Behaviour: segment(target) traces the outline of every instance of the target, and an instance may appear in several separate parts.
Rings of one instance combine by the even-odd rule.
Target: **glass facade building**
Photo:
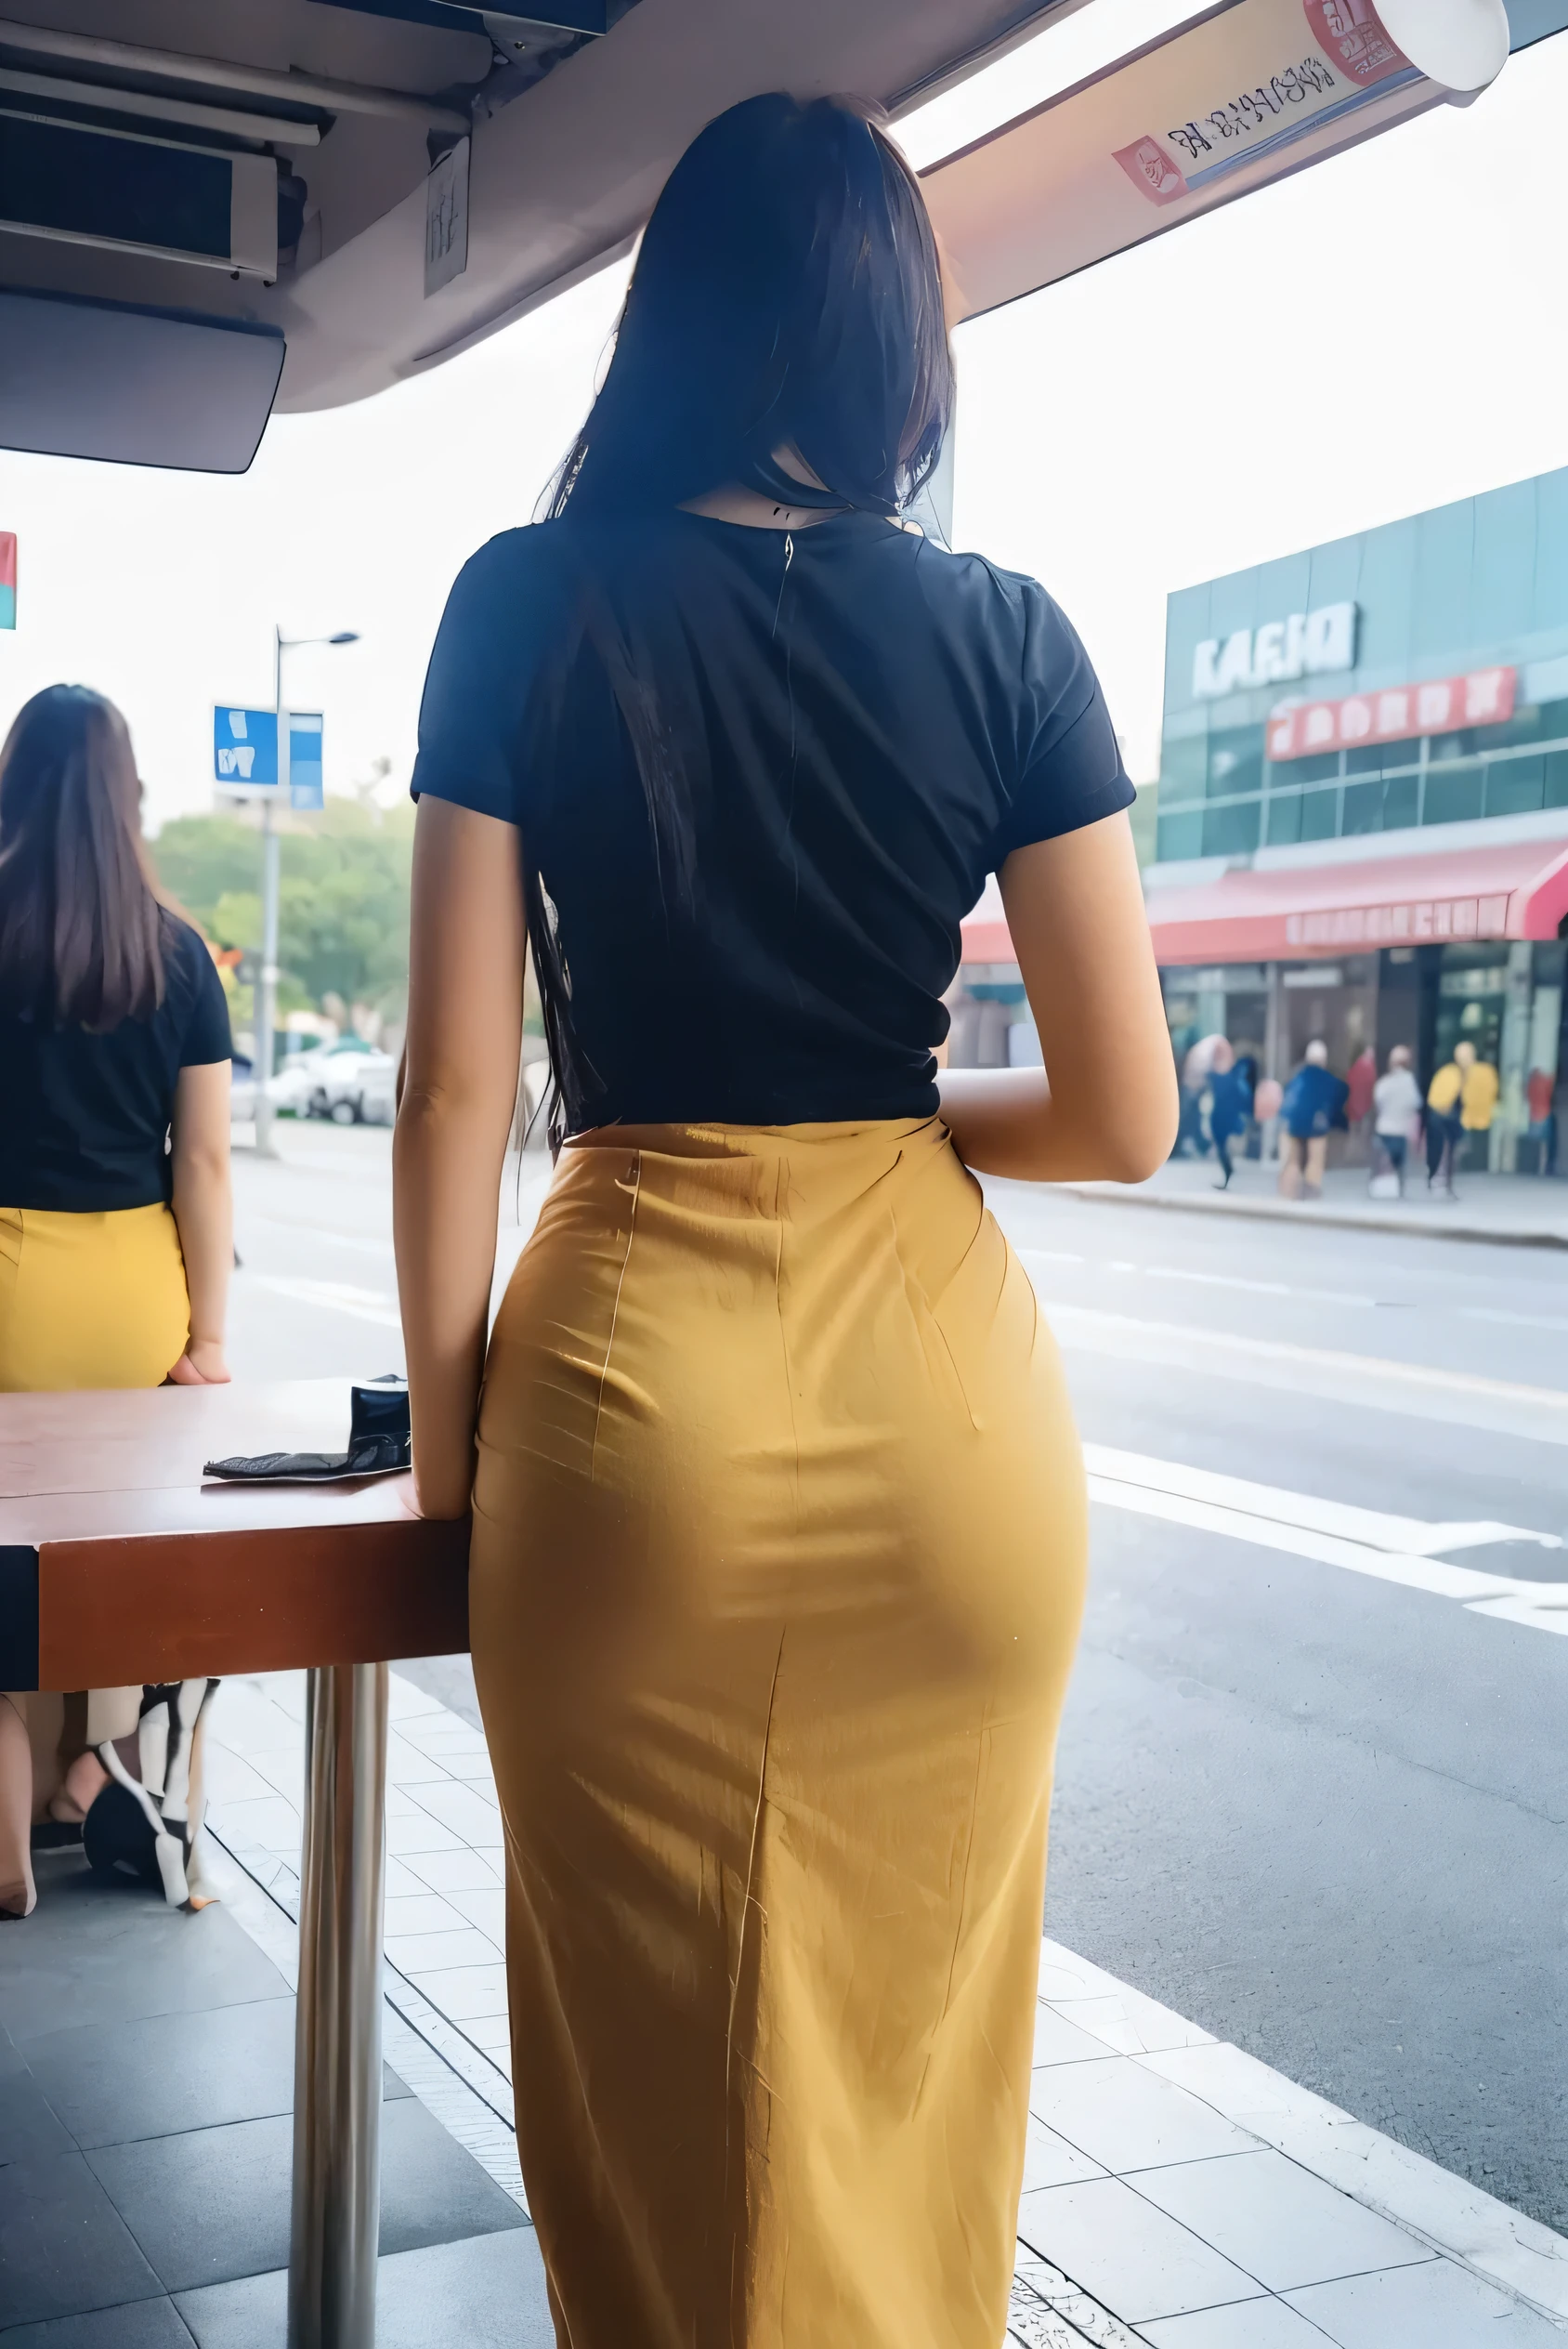
[[[1392,1043],[1410,1045],[1422,1085],[1462,1039],[1499,1070],[1499,1113],[1475,1155],[1495,1170],[1547,1171],[1556,1152],[1546,1130],[1568,1124],[1565,961],[1568,933],[1568,467],[1178,591],[1169,597],[1156,854],[1143,877],[1175,1046],[1221,1031],[1283,1079],[1318,1036],[1340,1074],[1369,1052],[1380,1069]]]
[[[1156,858],[1165,863],[1559,809],[1568,836],[1568,467],[1173,594],[1169,598]],[[1424,681],[1480,676],[1495,666],[1514,671],[1510,715],[1384,740],[1340,741],[1280,760],[1270,756],[1272,715],[1320,694],[1338,702],[1405,690]],[[1349,607],[1354,617],[1340,644],[1352,656],[1344,667],[1289,676],[1289,659],[1258,659],[1258,642],[1293,617]]]

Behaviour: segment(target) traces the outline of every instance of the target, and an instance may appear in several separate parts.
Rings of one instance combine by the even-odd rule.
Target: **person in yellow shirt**
[[[1470,1051],[1470,1061],[1465,1071],[1460,1096],[1461,1123],[1464,1131],[1487,1133],[1493,1121],[1499,1092],[1499,1074],[1494,1066],[1474,1056],[1471,1047],[1462,1046],[1458,1049]]]
[[[1500,1087],[1496,1070],[1478,1057],[1473,1044],[1463,1040],[1455,1046],[1454,1057],[1436,1071],[1428,1089],[1426,1124],[1429,1189],[1452,1198],[1454,1156],[1462,1133],[1489,1131]]]

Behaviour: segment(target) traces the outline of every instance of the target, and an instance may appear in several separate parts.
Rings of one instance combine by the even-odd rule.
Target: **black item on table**
[[[204,1475],[231,1481],[327,1482],[407,1471],[411,1463],[410,1409],[406,1379],[392,1374],[355,1386],[351,1389],[351,1424],[348,1450],[338,1454],[282,1452],[207,1462]]]

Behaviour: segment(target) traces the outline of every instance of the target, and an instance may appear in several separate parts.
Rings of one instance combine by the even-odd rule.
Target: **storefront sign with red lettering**
[[[1370,946],[1428,940],[1493,938],[1506,936],[1509,899],[1507,892],[1484,897],[1413,901],[1379,906],[1343,908],[1287,914],[1286,925],[1287,943],[1293,947]]]
[[[1304,0],[1306,17],[1315,38],[1327,56],[1355,82],[1364,86],[1379,82],[1396,72],[1411,70],[1409,61],[1383,27],[1372,0]]]
[[[1368,745],[1505,723],[1514,715],[1517,671],[1511,666],[1496,666],[1461,676],[1379,689],[1328,702],[1305,702],[1275,711],[1267,723],[1267,755],[1274,763]]]

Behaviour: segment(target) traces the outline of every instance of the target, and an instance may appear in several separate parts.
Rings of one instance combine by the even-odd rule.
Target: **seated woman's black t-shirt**
[[[960,965],[961,921],[1012,850],[1094,822],[1133,801],[1102,693],[1078,636],[1037,583],[856,513],[788,533],[676,512],[601,521],[559,520],[498,535],[467,563],[451,591],[425,681],[413,789],[519,826],[550,904],[569,980],[571,1030],[590,1079],[583,1126],[617,1122],[766,1124],[928,1116],[937,1109],[934,1048],[947,1032],[944,996]],[[622,708],[646,710],[638,733],[677,769],[695,849],[686,887],[653,820]]]
[[[146,1019],[129,1018],[103,1033],[0,1012],[0,1208],[102,1214],[169,1201],[172,1174],[166,1147],[180,1069],[228,1061],[232,1050],[227,1001],[210,952],[192,927],[166,912],[162,920],[165,989],[158,1008]]]

